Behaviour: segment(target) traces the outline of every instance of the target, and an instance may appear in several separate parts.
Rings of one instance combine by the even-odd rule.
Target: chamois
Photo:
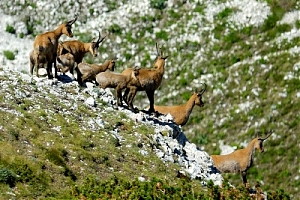
[[[247,174],[247,170],[252,166],[255,149],[257,149],[260,153],[264,152],[263,142],[273,133],[272,129],[265,138],[262,138],[258,137],[252,140],[246,148],[237,150],[229,154],[225,155],[211,155],[211,157],[214,163],[214,165],[220,172],[225,173],[241,173],[241,176],[244,184],[247,186],[247,180],[246,176]]]
[[[106,71],[107,69],[111,71],[114,71],[115,63],[116,58],[114,59],[110,59],[100,65],[96,64],[80,63],[76,69],[77,75],[77,79],[79,84],[82,85],[82,83],[89,80],[90,81],[96,80],[96,76],[98,73]]]
[[[132,72],[129,77],[118,73],[109,72],[109,71],[99,73],[96,77],[96,80],[99,85],[99,87],[104,89],[107,88],[115,88],[117,101],[117,106],[123,106],[122,103],[122,90],[127,87],[127,88],[131,88],[132,85],[136,85],[140,82],[138,81],[139,69],[141,68],[134,67]]]
[[[33,44],[33,57],[32,59],[37,63],[33,63],[35,64],[39,67],[44,64],[45,59],[47,62],[47,74],[49,79],[53,78],[52,69],[52,63],[54,63],[55,74],[55,78],[58,78],[57,74],[56,59],[58,43],[59,37],[63,34],[67,35],[69,37],[73,37],[73,34],[71,30],[72,26],[72,24],[74,24],[77,19],[77,14],[75,18],[76,19],[71,20],[66,23],[61,24],[58,28],[53,31],[51,31],[37,35]],[[33,70],[33,67],[30,66],[30,74]],[[42,63],[40,62],[43,61]]]
[[[98,56],[98,52],[99,44],[103,41],[106,36],[105,35],[102,39],[99,31],[99,37],[97,41],[95,43],[95,38],[92,39],[91,42],[87,43],[82,42],[78,40],[74,40],[61,42],[59,44],[57,55],[58,53],[58,58],[59,60],[59,56],[69,53],[73,55],[74,56],[74,60],[77,65],[82,62],[83,58],[84,57],[86,53],[90,52],[94,58]],[[66,64],[61,60],[61,64],[65,67],[64,68],[60,70],[67,72],[68,70],[74,77],[74,64],[73,66],[69,66]]]
[[[157,58],[152,69],[140,69],[139,72],[139,82],[135,87],[131,85],[131,88],[126,88],[125,92],[124,93],[123,98],[131,110],[134,110],[133,105],[133,100],[138,90],[139,91],[145,91],[149,100],[150,104],[149,112],[155,112],[154,107],[154,94],[155,90],[159,87],[162,81],[163,76],[164,72],[165,60],[169,57],[167,56],[163,56],[163,52],[161,50],[159,53],[158,47],[156,42]],[[122,73],[123,75],[128,76],[132,73],[133,69],[134,68],[126,68]]]
[[[41,69],[44,65],[45,64],[47,63],[46,57],[44,55],[40,55],[40,56],[35,55],[36,51],[35,53],[33,49],[30,53],[30,72],[32,76],[33,74],[34,67],[36,63],[40,63],[37,66],[36,72],[36,76],[39,77],[38,71],[40,67]],[[38,60],[35,59],[40,59]]]
[[[203,83],[204,87],[205,88],[200,91],[199,92],[195,91],[186,104],[181,105],[167,106],[162,106],[154,105],[154,107],[155,111],[160,113],[163,114],[169,114],[172,116],[175,123],[182,126],[186,124],[192,111],[194,106],[197,105],[201,107],[205,106],[202,100],[202,95],[205,91],[206,89],[206,85],[207,84]]]
[[[65,53],[67,54],[63,54],[57,57],[57,61],[64,66],[59,65],[57,66],[60,71],[61,72],[65,74],[67,71],[75,65],[75,61],[74,56],[70,53]]]

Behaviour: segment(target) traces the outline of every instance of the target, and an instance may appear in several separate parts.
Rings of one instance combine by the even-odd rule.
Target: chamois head
[[[71,29],[72,25],[73,24],[74,24],[77,19],[78,16],[76,14],[75,19],[69,21],[63,24],[62,33],[68,36],[69,37],[73,37],[73,34]]]
[[[107,61],[108,62],[108,66],[107,69],[111,70],[109,71],[114,71],[115,63],[115,62],[117,59],[118,58],[113,58]]]
[[[163,56],[163,51],[162,53],[161,46],[158,50],[158,46],[156,42],[157,57],[156,61],[154,65],[155,66],[153,67],[158,69],[162,67],[163,65],[164,67],[165,61],[168,57],[169,56]]]
[[[141,68],[137,66],[135,66],[134,68],[133,66],[132,76],[131,77],[135,80],[137,80],[137,76],[139,75],[139,71]]]
[[[256,140],[255,143],[254,148],[256,149],[261,153],[265,152],[264,151],[263,143],[265,139],[266,140],[273,132],[273,130],[270,130],[268,135],[264,138],[257,137],[255,140]]]
[[[100,30],[99,33],[99,37],[97,41],[95,43],[94,39],[95,41],[95,38],[92,39],[89,51],[90,51],[91,54],[95,57],[97,57],[98,53],[99,44],[104,40],[106,36],[105,35],[102,39],[101,37]]]
[[[201,107],[205,106],[204,105],[204,102],[202,100],[202,95],[206,90],[206,84],[204,83],[202,83],[204,86],[205,87],[198,92],[197,91],[194,93],[197,93],[197,97],[199,98],[196,98],[195,103],[197,105]]]

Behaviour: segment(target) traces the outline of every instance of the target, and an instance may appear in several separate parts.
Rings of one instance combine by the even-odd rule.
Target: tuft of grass
[[[6,50],[4,50],[3,53],[6,58],[6,59],[10,60],[14,60],[15,59],[15,55],[12,51]]]
[[[13,26],[7,25],[6,28],[6,32],[13,34],[17,33],[16,32],[15,28]]]

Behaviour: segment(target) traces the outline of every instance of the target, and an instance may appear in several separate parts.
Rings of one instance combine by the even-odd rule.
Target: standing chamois
[[[54,63],[55,74],[55,78],[58,78],[57,74],[56,59],[57,53],[58,41],[61,35],[64,34],[68,36],[69,37],[73,37],[73,34],[71,30],[72,26],[75,22],[77,20],[77,16],[76,15],[75,19],[71,20],[66,23],[61,24],[58,28],[53,31],[51,31],[37,35],[33,44],[33,51],[30,55],[30,73],[33,74],[33,69],[35,64],[37,67],[37,71],[39,67],[40,67],[44,64],[47,63],[47,74],[49,79],[53,78],[52,69],[52,63]]]
[[[65,64],[61,58],[62,55],[69,53],[73,55],[75,63],[77,64],[81,63],[86,53],[90,52],[94,58],[98,56],[98,52],[99,44],[103,41],[106,36],[105,35],[102,39],[99,31],[99,37],[97,41],[93,41],[96,39],[94,37],[91,42],[87,43],[82,42],[78,40],[65,41],[60,43],[59,42],[58,52],[58,56],[57,58],[58,62],[62,64],[63,66],[60,70],[65,73],[69,70],[72,75],[74,76],[74,65],[72,66],[67,65],[69,64]]]
[[[170,114],[172,116],[175,123],[182,126],[186,124],[192,111],[194,106],[197,105],[201,107],[205,106],[202,100],[202,94],[205,92],[206,88],[206,84],[204,83],[203,82],[204,88],[200,91],[199,92],[195,91],[186,104],[181,105],[167,106],[162,106],[154,105],[154,107],[155,111],[166,115],[166,114]]]
[[[161,50],[159,53],[158,47],[156,42],[157,58],[152,69],[140,69],[139,72],[139,82],[134,88],[133,84],[130,88],[126,88],[125,92],[124,93],[123,98],[131,110],[134,110],[133,105],[133,100],[138,90],[139,91],[145,91],[149,100],[150,104],[149,112],[155,112],[154,107],[154,94],[155,90],[159,87],[162,81],[163,76],[164,72],[165,60],[169,57],[167,56],[163,56],[163,52]],[[126,68],[122,73],[123,75],[128,76],[132,73],[133,69],[134,68]]]
[[[255,151],[256,148],[260,153],[264,152],[263,142],[274,132],[271,130],[268,135],[264,138],[262,138],[258,137],[252,140],[246,148],[237,150],[229,154],[225,155],[211,155],[214,165],[220,172],[225,173],[241,173],[241,176],[244,184],[247,186],[247,181],[246,174],[247,176],[247,171],[253,164],[253,159]]]

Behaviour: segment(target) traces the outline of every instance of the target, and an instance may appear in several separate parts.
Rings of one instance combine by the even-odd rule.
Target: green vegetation
[[[14,52],[8,50],[4,50],[3,53],[6,58],[6,59],[10,60],[14,60],[15,59],[15,55]]]
[[[7,25],[6,28],[6,32],[13,34],[15,34],[16,31],[14,27],[9,25]]]
[[[150,6],[157,9],[162,10],[166,8],[167,4],[166,0],[150,0]]]

